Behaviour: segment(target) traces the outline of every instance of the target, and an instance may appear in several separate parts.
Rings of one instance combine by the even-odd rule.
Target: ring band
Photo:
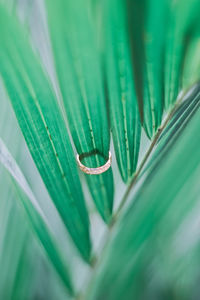
[[[79,154],[78,153],[76,157],[77,161],[79,167],[84,173],[92,175],[97,175],[105,172],[110,168],[112,160],[111,152],[109,150],[109,157],[106,163],[103,165],[99,167],[95,168],[90,168],[83,165],[80,160]]]

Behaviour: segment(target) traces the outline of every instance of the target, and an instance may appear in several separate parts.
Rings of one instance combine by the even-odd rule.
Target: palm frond
[[[57,299],[92,300],[172,299],[197,300],[200,271],[198,267],[199,249],[199,183],[200,169],[199,152],[200,100],[199,15],[200,5],[198,0],[185,1],[131,0],[57,0],[31,1],[2,0],[0,4],[0,164],[5,167],[0,169],[0,270],[0,299],[9,300]],[[76,153],[80,154],[83,164],[89,167],[98,167],[106,162],[110,150],[113,158],[112,168],[100,175],[86,175],[81,172],[75,160]]]
[[[37,58],[33,52],[23,31],[15,19],[10,17],[4,8],[0,6],[1,22],[1,34],[2,42],[0,48],[1,63],[0,70],[17,118],[30,151],[46,186],[61,216],[78,248],[86,260],[90,260],[90,250],[89,227],[88,217],[84,202],[81,186],[71,145],[63,118],[58,106],[54,93],[49,85],[49,81],[42,68]],[[67,174],[72,174],[71,177],[66,178]]]
[[[190,291],[194,284],[198,284],[199,275],[198,262],[199,256],[198,252],[199,246],[199,240],[189,234],[199,221],[199,185],[196,180],[200,175],[199,146],[200,148],[199,128],[200,110],[197,108],[189,119],[186,127],[176,136],[176,131],[171,135],[170,150],[165,151],[165,147],[155,166],[151,169],[125,213],[120,220],[114,235],[107,246],[101,266],[97,271],[91,285],[91,289],[88,293],[87,299],[123,299],[142,298],[149,299],[158,294],[160,299],[176,294],[181,300],[184,294],[192,298],[196,291]],[[188,161],[188,153],[192,154]],[[198,96],[198,107],[200,102]],[[163,287],[167,287],[166,291]]]

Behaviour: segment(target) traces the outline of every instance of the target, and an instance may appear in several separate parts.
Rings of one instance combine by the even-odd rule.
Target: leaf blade
[[[123,180],[127,182],[136,169],[140,140],[140,124],[138,107],[136,97],[135,87],[133,83],[133,76],[131,56],[131,51],[129,46],[128,29],[126,22],[126,5],[120,1],[114,1],[110,0],[102,2],[102,8],[103,12],[102,21],[105,37],[103,59],[105,66],[106,79],[108,88],[109,100],[109,114],[114,145],[118,166]]]
[[[90,156],[84,159],[83,162],[87,167],[97,167],[104,164],[109,153],[110,136],[104,92],[102,73],[101,70],[93,26],[84,1],[80,0],[78,2],[58,0],[60,1],[46,1],[48,22],[56,69],[65,110],[69,124],[70,131],[78,154],[82,154],[96,152],[101,153]],[[113,201],[113,178],[111,170],[106,173],[95,177],[86,175],[87,181],[96,206],[103,219],[108,222],[111,216]],[[104,201],[101,201],[103,197]]]
[[[169,152],[164,154],[157,166],[156,170],[150,171],[148,175],[124,215],[121,219],[115,234],[107,248],[103,263],[97,272],[96,282],[92,287],[88,299],[122,299],[145,298],[154,298],[155,294],[161,299],[168,295],[175,294],[179,297],[187,295],[186,299],[191,298],[191,285],[198,282],[199,274],[196,264],[199,258],[198,250],[199,248],[199,242],[198,235],[195,235],[193,244],[184,243],[187,225],[189,225],[188,236],[190,236],[195,222],[198,222],[198,217],[200,204],[199,199],[199,184],[198,180],[200,173],[199,150],[200,143],[199,130],[200,110],[198,106],[195,113],[187,125],[184,129],[184,134],[180,135],[173,144]],[[190,266],[188,276],[188,266]],[[111,288],[115,284],[115,289]],[[190,284],[182,285],[187,282]]]
[[[143,126],[148,137],[151,139],[154,135],[161,123],[164,103],[164,44],[166,33],[166,23],[168,10],[166,1],[151,1],[147,0],[142,2],[136,1],[128,1],[130,35],[132,39],[132,52],[136,85],[141,118]]]
[[[4,9],[0,6],[1,22],[1,30],[2,42],[0,48],[0,53],[2,60],[0,67],[0,71],[20,126],[32,156],[44,182],[71,236],[80,252],[85,259],[89,261],[90,253],[89,224],[87,211],[86,210],[74,156],[65,125],[54,94],[50,86],[47,78],[37,58],[29,44],[23,30],[13,16],[11,18]]]
[[[61,253],[57,250],[56,244],[48,227],[48,222],[44,214],[36,200],[34,195],[24,176],[16,162],[9,152],[2,140],[0,138],[0,162],[11,175],[15,181],[14,183],[18,200],[22,205],[26,213],[28,221],[36,234],[36,236],[39,240],[43,246],[45,250],[56,270],[65,284],[68,288],[70,293],[73,294],[73,289],[69,274],[64,262],[63,262]]]
[[[188,35],[192,29],[191,29],[198,18],[197,12],[199,11],[199,2],[195,0],[191,1],[191,3],[188,3],[182,0],[178,0],[175,4],[172,3],[169,8],[170,12],[169,15],[169,20],[168,31],[166,40],[165,53],[165,108],[168,109],[172,106],[176,99],[182,87],[180,81],[183,65],[184,63],[185,51],[187,51],[187,45],[186,40]]]

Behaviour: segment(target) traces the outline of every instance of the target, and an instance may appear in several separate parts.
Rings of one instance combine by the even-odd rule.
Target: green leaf
[[[167,4],[165,0],[161,1],[153,0],[139,1],[128,1],[129,5],[130,33],[132,36],[132,48],[135,71],[135,80],[138,86],[138,96],[143,123],[143,126],[149,138],[152,138],[161,123],[162,117],[164,97],[164,43],[166,35]]]
[[[141,127],[139,117],[139,112],[137,103],[135,87],[133,81],[133,72],[132,68],[130,42],[128,35],[128,27],[126,19],[127,18],[125,1],[117,0],[106,0],[102,2],[103,15],[102,13],[102,21],[105,39],[104,38],[105,49],[103,54],[105,66],[105,70],[107,82],[109,99],[109,113],[114,145],[117,161],[122,178],[126,183],[135,171],[137,164],[140,140],[140,135]]]
[[[32,289],[32,285],[34,285],[33,275],[35,270],[33,270],[32,263],[32,257],[30,254],[30,246],[32,251],[36,252],[34,247],[33,246],[32,237],[29,231],[27,229],[27,233],[26,238],[21,244],[23,248],[21,250],[18,257],[16,270],[13,270],[13,268],[11,263],[11,261],[9,265],[9,262],[7,268],[9,269],[10,273],[14,272],[14,281],[13,286],[10,292],[11,292],[11,296],[12,297],[8,298],[8,295],[6,295],[7,299],[26,299],[27,297],[31,298]],[[8,233],[12,230],[15,235],[15,240],[13,237],[12,239],[12,243],[17,242],[17,241],[19,234],[13,224],[11,228],[8,229]],[[16,226],[18,227],[19,222],[19,218],[21,222],[21,225],[23,221],[23,227],[25,227],[23,218],[20,219],[20,218],[19,214],[18,214],[16,222]],[[22,224],[19,228],[20,228],[20,235],[22,228]],[[11,249],[11,255],[15,255]],[[10,244],[10,248],[12,249],[12,244]],[[8,254],[4,253],[4,257]],[[28,275],[26,274],[31,274],[31,276],[26,276]],[[30,280],[30,277],[31,277],[32,280]],[[17,223],[18,220],[18,225]],[[38,255],[37,258],[38,260]]]
[[[13,204],[14,197],[9,184],[7,175],[4,170],[2,173],[2,168],[0,168],[0,188],[1,192],[0,207],[0,262],[1,270],[3,270],[0,275],[0,297],[6,299],[12,299],[12,294],[14,287],[16,279],[15,275],[17,271],[21,254],[25,254],[25,249],[27,242],[27,228],[24,223],[23,219],[19,217],[18,207]]]
[[[147,134],[151,138],[155,134],[161,122],[163,109],[164,95],[164,42],[166,35],[166,30],[167,6],[165,0],[161,1],[156,0],[152,1],[147,1],[146,8],[147,12],[146,17],[144,28],[144,47],[145,55],[144,59],[145,63],[144,70],[144,84],[143,107],[143,125]]]
[[[184,0],[180,0],[171,3],[170,8],[168,30],[166,41],[165,52],[165,105],[166,109],[172,106],[176,99],[181,88],[181,75],[184,62],[185,53],[187,49],[187,39],[188,35],[192,29],[194,24],[199,17],[198,13],[200,8],[200,2],[197,0],[193,0],[189,2]]]
[[[102,75],[94,28],[85,0],[71,1],[60,0],[56,1],[46,1],[48,21],[51,40],[57,73],[65,110],[69,123],[70,131],[78,154],[93,153],[82,161],[87,167],[97,167],[104,164],[108,158],[109,151],[110,137],[104,91]],[[99,176],[90,176],[86,175],[90,190],[97,208],[104,220],[108,221],[111,217],[113,198],[113,179],[111,169],[107,173]]]
[[[17,199],[20,203],[24,209],[27,217],[27,219],[36,235],[39,240],[44,248],[53,265],[63,281],[69,290],[69,292],[73,294],[73,289],[68,271],[61,254],[57,248],[53,237],[48,227],[48,222],[28,184],[24,176],[16,162],[9,152],[2,140],[0,138],[0,161],[14,179],[15,180],[16,192],[18,196]]]
[[[197,21],[194,25],[194,28],[190,34],[190,37],[188,37],[189,41],[188,42],[187,51],[185,57],[183,69],[182,80],[182,85],[184,90],[186,90],[195,83],[200,80],[200,59],[199,55],[200,49],[200,24],[199,17]]]
[[[60,278],[55,275],[57,275],[51,267],[47,256],[46,258],[40,246],[34,238],[30,231],[30,233],[27,236],[21,252],[18,258],[18,262],[16,272],[12,266],[12,259],[8,264],[7,268],[11,274],[13,271],[14,275],[14,282],[13,286],[11,290],[11,298],[8,298],[6,293],[7,298],[5,299],[13,299],[11,300],[20,299],[39,299],[58,300],[67,300],[72,299],[70,295],[66,293],[65,286],[64,289],[61,281],[60,283]],[[13,251],[12,256],[14,256],[15,247],[11,243],[10,245]],[[8,279],[6,287],[8,292],[10,287]],[[13,228],[13,230],[16,234],[16,229]],[[19,233],[16,237],[16,242],[19,235]],[[24,227],[24,221],[22,218],[23,225]],[[4,257],[7,255],[4,253]],[[14,244],[14,238],[13,241]]]
[[[199,190],[200,162],[199,158],[200,138],[199,132],[200,120],[200,110],[197,106],[190,120],[178,136],[171,137],[172,141],[169,151],[164,151],[162,157],[153,169],[148,173],[146,178],[139,188],[136,194],[124,215],[123,215],[113,236],[105,251],[105,255],[91,285],[91,292],[87,299],[107,299],[111,300],[126,299],[174,299],[174,294],[179,299],[193,299],[198,291],[197,287],[200,273],[198,264],[199,258],[199,211],[200,207]]]
[[[26,216],[17,198],[16,191],[11,178],[4,168],[0,164],[0,189],[1,193],[0,206],[0,262],[1,270],[3,270],[0,275],[0,298],[8,300],[23,299],[31,299],[35,298],[35,295],[44,295],[49,299],[68,299],[69,294],[66,291],[66,286],[60,278],[53,267],[41,244],[35,236],[31,229],[30,222],[27,222]],[[64,293],[64,297],[60,296]]]
[[[0,68],[1,75],[11,101],[22,132],[35,163],[46,186],[48,191],[70,234],[83,257],[88,261],[90,257],[90,247],[88,215],[85,206],[79,178],[77,172],[77,167],[65,124],[58,106],[54,93],[51,88],[49,81],[32,49],[24,32],[14,17],[11,18],[1,5],[0,10],[0,33],[1,37],[0,54],[1,63]]]
[[[171,146],[187,125],[196,110],[200,104],[200,86],[197,85],[187,93],[183,98],[182,102],[179,106],[175,111],[171,119],[166,127],[163,131],[159,138],[155,149],[152,156],[149,160],[144,170],[141,174],[140,177],[151,167],[155,166],[166,152],[170,150]]]

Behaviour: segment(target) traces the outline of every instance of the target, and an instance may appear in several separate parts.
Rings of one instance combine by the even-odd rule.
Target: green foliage
[[[132,1],[128,1],[130,34],[132,39],[132,46],[133,60],[135,67],[135,78],[137,85],[137,91],[142,120],[145,131],[149,138],[153,137],[161,123],[163,110],[164,94],[164,47],[165,43],[167,26],[166,26],[168,14],[167,4],[167,0],[159,1],[155,0],[151,1],[139,1],[136,0]]]
[[[199,131],[200,109],[196,110],[200,105],[200,92],[194,99],[196,99],[196,109],[187,117],[188,106],[182,111],[183,121],[182,119],[183,128],[168,131],[161,140],[170,135],[169,146],[166,142],[160,154],[154,158],[154,165],[150,169],[126,212],[120,220],[113,238],[108,244],[103,262],[96,275],[95,280],[92,285],[92,291],[87,299],[134,299],[154,299],[170,299],[170,295],[174,294],[181,300],[187,295],[187,299],[193,299],[192,287],[196,282],[198,286],[199,270],[198,265],[200,240],[190,240],[190,234],[196,234],[193,230],[194,223],[198,222],[199,200],[199,186],[197,179],[200,175],[200,165],[199,154],[200,140]],[[187,164],[188,153],[192,154]]]
[[[199,34],[200,1],[116,0],[64,0],[22,3],[14,0],[8,3],[2,0],[0,6],[0,160],[0,270],[0,299],[9,300],[57,299],[94,300],[170,299],[192,300],[198,299],[200,274],[198,265],[199,251],[199,220],[200,134],[200,85],[196,84],[200,79]],[[106,163],[110,149],[113,157],[112,168],[100,175],[83,175],[78,168],[75,158],[77,153],[84,156],[82,163],[89,167],[97,167]]]
[[[193,30],[197,30],[198,24],[194,28],[194,23],[196,23],[199,18],[198,13],[200,9],[200,3],[198,0],[194,0],[190,2],[183,0],[177,1],[171,1],[170,5],[169,5],[168,28],[166,43],[165,60],[165,105],[167,109],[174,103],[182,87],[181,84],[181,74],[184,63],[184,58],[187,51],[187,41],[188,35],[193,35]]]
[[[45,249],[50,259],[61,277],[66,285],[69,289],[72,294],[73,290],[69,277],[64,261],[56,246],[51,233],[48,227],[48,222],[40,207],[37,202],[33,193],[17,164],[12,157],[5,146],[2,140],[0,140],[0,161],[3,165],[13,177],[16,181],[18,185],[15,186],[17,197],[24,209],[27,215],[30,225],[35,232],[38,238]]]
[[[141,127],[139,118],[139,114],[133,77],[133,72],[131,60],[130,40],[129,40],[126,16],[126,7],[125,2],[112,0],[107,1],[105,0],[102,3],[103,19],[107,20],[103,25],[103,38],[104,48],[103,59],[105,63],[105,70],[107,81],[107,85],[109,97],[109,113],[114,145],[118,164],[122,178],[126,183],[132,175],[136,168],[138,156],[140,140],[140,135]]]
[[[97,43],[95,39],[95,32],[84,0],[78,2],[78,6],[75,1],[64,2],[66,1],[55,1],[51,0],[46,2],[48,21],[50,31],[51,41],[56,67],[59,82],[65,109],[69,123],[69,126],[77,152],[80,154],[93,152],[95,155],[84,158],[83,163],[93,168],[105,163],[104,157],[108,157],[110,140],[110,135],[106,107],[106,103],[103,84],[103,78],[100,63],[99,54],[97,50]],[[96,206],[105,221],[109,221],[112,212],[113,194],[113,181],[112,172],[110,169],[108,172],[97,177],[86,176]]]
[[[13,16],[12,20],[6,11],[1,7],[0,13],[1,37],[2,41],[0,49],[0,56],[1,60],[0,71],[22,131],[34,160],[48,190],[74,241],[85,259],[89,260],[90,254],[89,226],[88,217],[85,207],[84,201],[75,161],[71,145],[63,118],[47,76],[46,77],[42,67],[30,46],[26,36]],[[74,174],[67,179],[67,174]]]

